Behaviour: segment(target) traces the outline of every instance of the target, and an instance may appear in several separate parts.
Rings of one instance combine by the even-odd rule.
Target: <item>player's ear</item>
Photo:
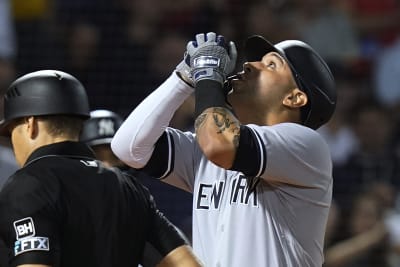
[[[298,88],[294,88],[286,94],[283,100],[283,105],[290,108],[299,108],[305,106],[308,102],[308,98],[305,92],[304,92]]]
[[[26,123],[27,127],[26,128],[28,136],[32,139],[33,139],[37,136],[39,131],[39,127],[38,123],[39,123],[38,119],[35,117],[31,116],[26,118]]]

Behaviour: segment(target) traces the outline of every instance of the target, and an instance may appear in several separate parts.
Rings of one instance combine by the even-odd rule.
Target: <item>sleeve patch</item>
[[[14,245],[14,255],[16,256],[25,252],[32,251],[49,251],[49,241],[47,237],[42,237],[32,236],[34,237],[29,237],[21,239],[16,241]]]
[[[35,229],[34,225],[33,220],[31,217],[27,217],[16,221],[13,223],[16,234],[16,239],[19,240],[24,238],[29,237],[35,236]]]

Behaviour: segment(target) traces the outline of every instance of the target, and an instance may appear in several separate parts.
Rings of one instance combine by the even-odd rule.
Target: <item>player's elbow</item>
[[[127,157],[125,156],[128,154],[128,150],[126,144],[125,146],[121,143],[119,139],[114,137],[110,144],[112,152],[120,159],[122,160]]]
[[[133,168],[141,168],[145,166],[147,162],[150,157],[150,155],[146,154],[146,156],[137,157],[131,150],[129,145],[127,145],[114,137],[111,142],[110,146],[112,151],[115,155],[117,157],[123,162],[127,165]]]
[[[207,159],[216,165],[222,168],[227,169],[231,168],[233,164],[235,152],[234,147],[227,143],[213,142],[204,142],[204,144],[200,144],[203,153]]]

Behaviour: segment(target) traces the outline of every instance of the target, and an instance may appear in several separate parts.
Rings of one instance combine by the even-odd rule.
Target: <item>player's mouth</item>
[[[242,74],[244,73],[237,73],[233,75],[228,77],[227,79],[229,83],[230,82],[236,80],[242,80]]]
[[[231,92],[233,90],[235,90],[234,85],[235,82],[243,80],[242,74],[244,73],[242,71],[241,73],[237,73],[233,75],[228,77],[226,83],[226,88],[228,88],[228,90],[226,91]]]

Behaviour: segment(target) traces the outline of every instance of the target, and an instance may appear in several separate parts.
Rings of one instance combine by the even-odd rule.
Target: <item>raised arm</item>
[[[178,66],[177,70],[162,84],[133,110],[132,112],[117,131],[111,143],[111,147],[113,151],[123,162],[132,167],[137,168],[141,168],[146,165],[153,152],[155,144],[169,124],[169,123],[175,112],[193,91],[192,87],[181,79],[182,75],[178,76],[179,72],[186,63],[182,62]]]
[[[233,42],[226,44],[223,37],[211,32],[206,34],[200,34],[196,35],[196,41],[188,43],[187,50],[190,56],[190,64],[195,87],[196,104],[195,111],[196,118],[195,127],[197,140],[201,149],[207,158],[215,164],[226,169],[231,167],[234,161],[240,133],[240,124],[238,120],[230,111],[226,103],[226,92],[224,90],[224,83],[226,79],[226,75],[233,71],[236,61],[237,55],[236,48]]]
[[[228,169],[232,167],[236,155],[236,151],[238,147],[240,135],[240,123],[237,119],[227,108],[221,107],[212,107],[205,110],[197,117],[195,122],[196,136],[199,144],[206,157],[215,164],[223,168]],[[209,89],[211,89],[210,85]]]

